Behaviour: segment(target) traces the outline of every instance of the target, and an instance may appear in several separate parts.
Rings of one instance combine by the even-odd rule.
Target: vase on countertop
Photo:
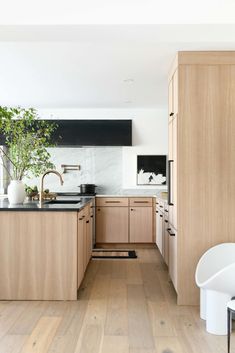
[[[8,188],[8,199],[10,204],[22,204],[24,201],[26,195],[25,191],[25,187],[22,181],[20,180],[12,180],[9,185]]]

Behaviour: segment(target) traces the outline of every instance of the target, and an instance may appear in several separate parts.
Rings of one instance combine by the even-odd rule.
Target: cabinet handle
[[[99,211],[100,211],[100,208],[96,209]]]
[[[160,215],[161,219],[163,216],[164,215]]]
[[[82,217],[84,220],[85,216],[85,215],[83,215]]]
[[[169,116],[173,116],[174,114],[172,111],[169,115]]]
[[[86,223],[89,223],[89,220],[87,220]]]
[[[120,203],[122,201],[105,201],[105,203]]]
[[[157,206],[159,203],[160,202],[156,202]]]
[[[134,211],[134,209],[132,208],[129,210]]]
[[[150,201],[134,201],[134,203],[148,203]]]
[[[165,209],[164,211],[168,213],[168,210]]]
[[[168,223],[168,220],[165,220],[165,223]]]
[[[156,211],[156,213],[159,213],[159,211]]]
[[[90,218],[93,218],[93,215],[91,215]]]
[[[83,220],[83,217],[82,217],[80,218],[79,219],[79,220]]]
[[[170,236],[175,236],[175,234],[170,232],[171,230],[171,228],[167,228],[167,230]]]
[[[160,204],[160,208],[163,208],[162,204],[161,206]]]

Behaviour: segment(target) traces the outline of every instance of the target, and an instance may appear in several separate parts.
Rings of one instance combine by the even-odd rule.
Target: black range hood
[[[132,120],[48,120],[56,123],[58,127],[53,136],[53,142],[59,147],[68,147],[95,146],[132,146]],[[0,144],[4,144],[4,139],[0,135]]]

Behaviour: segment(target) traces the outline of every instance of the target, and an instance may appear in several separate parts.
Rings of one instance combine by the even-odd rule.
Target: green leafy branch
[[[51,121],[40,120],[36,110],[33,108],[26,109],[19,107],[10,108],[0,106],[0,134],[4,137],[7,148],[7,152],[5,152],[3,148],[0,147],[0,154],[3,166],[11,179],[22,180],[23,177],[38,176],[48,169],[53,169],[54,167],[50,160],[51,156],[47,150],[48,147],[52,147],[55,145],[51,142],[53,134],[57,127],[57,125]],[[8,160],[10,164],[10,171],[5,160]]]

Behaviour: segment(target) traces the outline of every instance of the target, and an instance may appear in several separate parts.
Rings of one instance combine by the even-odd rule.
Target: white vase
[[[12,180],[9,185],[8,188],[8,199],[10,204],[22,204],[24,201],[26,195],[25,192],[25,188],[23,182],[20,180]]]

